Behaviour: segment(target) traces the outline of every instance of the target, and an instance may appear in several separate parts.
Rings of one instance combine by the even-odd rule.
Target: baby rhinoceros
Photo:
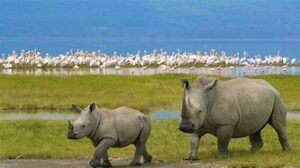
[[[107,150],[112,147],[124,147],[129,145],[134,144],[136,148],[133,160],[130,163],[130,165],[140,165],[140,159],[142,155],[145,162],[151,162],[152,156],[147,152],[146,147],[146,143],[151,131],[151,127],[149,119],[144,116],[141,112],[127,107],[120,107],[112,110],[104,109],[98,109],[95,104],[90,104],[86,109],[82,109],[76,105],[72,105],[74,110],[79,113],[79,117],[75,121],[71,122],[69,120],[69,130],[67,135],[68,139],[79,139],[85,137],[90,138],[95,148],[95,152],[93,157],[90,162],[90,166],[94,168],[99,167],[110,167],[112,166],[108,159],[108,154]]]

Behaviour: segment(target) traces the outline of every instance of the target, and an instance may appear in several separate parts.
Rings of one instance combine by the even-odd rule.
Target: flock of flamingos
[[[290,65],[295,65],[300,63],[295,57],[291,59],[280,55],[280,51],[278,51],[277,55],[268,55],[264,56],[260,55],[256,55],[251,58],[246,51],[241,54],[237,53],[233,55],[228,55],[222,50],[219,54],[214,48],[209,52],[186,53],[174,52],[170,54],[162,50],[158,53],[155,49],[151,54],[146,51],[133,54],[128,53],[124,56],[115,52],[112,56],[101,52],[89,52],[81,50],[71,51],[55,56],[47,54],[43,55],[36,50],[32,51],[26,51],[22,50],[19,54],[15,51],[7,55],[2,54],[2,58],[0,58],[0,69],[25,68],[70,68],[77,69],[85,67],[104,69],[109,68],[121,69],[124,67],[139,67],[145,70],[151,67],[160,67],[162,71],[165,71],[175,69],[179,67],[184,67],[192,70],[196,66],[211,67],[218,70],[224,67],[243,66],[255,69],[260,66],[264,66],[271,69],[273,66],[282,67],[283,72]]]

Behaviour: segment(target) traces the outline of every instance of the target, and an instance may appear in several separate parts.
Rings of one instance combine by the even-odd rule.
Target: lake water
[[[216,68],[212,68],[204,67],[192,69],[186,68],[178,68],[173,70],[171,69],[167,70],[163,70],[160,68],[152,68],[144,70],[141,68],[125,68],[120,70],[113,68],[101,69],[95,68],[87,69],[89,68],[75,69],[63,69],[65,68],[57,69],[37,69],[33,70],[27,69],[0,69],[0,74],[8,74],[31,75],[87,75],[85,74],[102,75],[114,74],[121,75],[148,75],[159,74],[170,73],[179,74],[177,73],[184,74],[198,74],[220,75],[234,77],[241,77],[245,75],[257,75],[280,74],[300,74],[300,66],[283,68],[281,67],[276,67],[268,68],[264,66],[260,67],[256,67],[256,69],[253,67],[249,68],[245,67],[227,67],[220,70],[216,70]]]
[[[36,113],[32,114],[26,113],[19,112],[21,113],[15,113],[11,112],[13,113],[1,114],[0,115],[0,121],[3,120],[26,120],[31,119],[50,120],[72,120],[77,118],[75,117],[79,116],[75,114],[55,113],[46,113],[48,112],[40,113]],[[162,111],[160,112],[153,112],[149,115],[151,120],[155,120],[174,119],[179,120],[180,118],[180,113],[178,112],[172,112]],[[289,119],[300,120],[300,113],[298,112],[288,112],[287,114],[287,118]]]

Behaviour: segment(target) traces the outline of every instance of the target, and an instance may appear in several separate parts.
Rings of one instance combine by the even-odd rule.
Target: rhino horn
[[[69,130],[73,130],[73,125],[72,125],[70,120],[68,120],[68,124],[70,124],[68,126]]]

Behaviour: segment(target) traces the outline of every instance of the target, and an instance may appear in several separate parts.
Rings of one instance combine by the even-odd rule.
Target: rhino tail
[[[139,134],[136,139],[136,142],[142,143],[146,143],[151,131],[151,125],[150,121],[147,117],[143,116],[140,116],[138,117],[141,122],[143,123],[142,126],[141,130],[140,130]]]

